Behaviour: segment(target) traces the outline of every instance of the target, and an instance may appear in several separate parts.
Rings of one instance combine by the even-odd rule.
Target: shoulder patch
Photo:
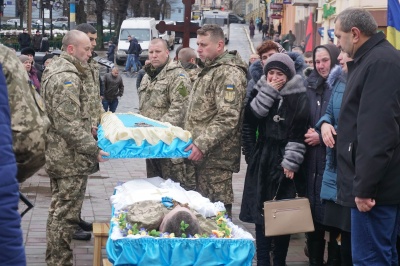
[[[183,82],[183,81],[179,84],[178,89],[179,93],[182,97],[186,97],[188,95],[188,91],[186,87]]]
[[[234,85],[233,84],[229,84],[225,86],[224,97],[225,102],[231,103],[235,102],[236,96],[236,90]]]
[[[180,78],[186,78],[185,74],[181,73],[179,75]]]
[[[226,85],[224,93],[224,98],[225,102],[230,103],[234,103],[236,99],[236,90],[235,85],[231,84],[227,84],[229,85]]]

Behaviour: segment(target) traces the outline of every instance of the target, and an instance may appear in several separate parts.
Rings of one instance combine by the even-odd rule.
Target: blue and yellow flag
[[[387,39],[395,48],[400,50],[400,1],[398,0],[388,0],[388,12],[387,19],[388,17],[387,28]]]

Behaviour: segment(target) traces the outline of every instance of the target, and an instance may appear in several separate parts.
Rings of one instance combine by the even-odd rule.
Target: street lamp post
[[[3,3],[0,7],[1,11],[0,16],[0,31],[2,28],[2,24],[1,26],[3,15],[4,17],[4,10],[7,5],[7,4],[3,2]],[[0,1],[0,5],[1,3],[3,1]]]

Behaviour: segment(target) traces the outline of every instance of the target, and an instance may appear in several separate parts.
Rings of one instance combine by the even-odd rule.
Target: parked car
[[[229,22],[232,23],[238,23],[245,24],[245,19],[235,14],[231,13],[229,15]]]
[[[63,30],[67,30],[68,28],[68,21],[53,21],[53,28],[61,29]]]
[[[15,23],[17,23],[17,27],[19,27],[20,23],[20,19],[18,18],[14,18],[16,19],[11,19],[7,20],[6,25],[12,27],[10,28],[15,28]],[[23,24],[24,29],[25,28],[27,28],[27,25],[25,21]]]
[[[53,18],[53,22],[60,22],[61,21],[68,22],[68,17],[59,17],[54,19]]]
[[[39,19],[34,19],[31,24],[33,29],[42,29],[43,21]],[[46,22],[44,22],[44,28],[46,29],[50,29],[50,24]]]

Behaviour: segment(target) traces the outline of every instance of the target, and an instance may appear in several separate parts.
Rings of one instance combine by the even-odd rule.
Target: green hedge
[[[8,35],[0,34],[0,43],[8,47],[13,48],[18,51],[20,50],[20,46],[18,42],[18,36],[16,35]],[[58,35],[53,37],[53,40],[49,40],[50,51],[51,50],[61,49],[63,35],[59,34]]]

